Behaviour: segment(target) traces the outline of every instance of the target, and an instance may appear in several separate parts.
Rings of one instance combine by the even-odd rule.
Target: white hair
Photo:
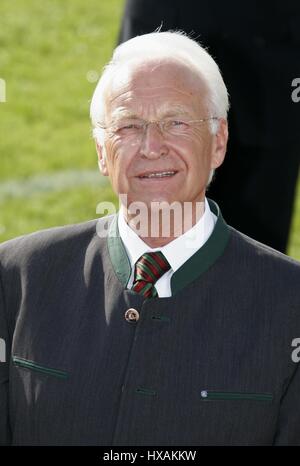
[[[98,125],[105,122],[105,93],[111,82],[113,77],[118,72],[118,68],[132,60],[138,60],[145,61],[146,56],[152,59],[155,57],[163,58],[164,57],[178,59],[194,69],[205,83],[208,90],[207,101],[208,106],[211,116],[227,119],[227,115],[229,107],[229,102],[227,90],[217,64],[207,51],[197,42],[190,38],[183,32],[172,32],[155,32],[135,37],[123,43],[116,48],[114,52],[111,60],[105,67],[102,75],[97,85],[92,98],[90,109],[90,115],[93,127],[93,135],[100,145],[103,141],[103,131]],[[218,129],[218,120],[211,120],[211,131],[214,135]]]

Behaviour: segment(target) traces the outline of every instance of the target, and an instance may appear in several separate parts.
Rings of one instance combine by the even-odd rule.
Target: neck
[[[200,219],[203,215],[205,210],[205,205],[204,200],[193,203],[174,203],[170,206],[161,205],[140,210],[138,215],[130,209],[124,210],[124,214],[125,220],[133,231],[149,246],[153,248],[163,247],[192,228]]]

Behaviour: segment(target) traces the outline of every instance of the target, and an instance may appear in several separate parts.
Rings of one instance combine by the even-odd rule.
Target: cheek
[[[200,166],[206,163],[210,149],[210,140],[201,132],[196,130],[189,134],[181,137],[170,146],[180,157],[183,162],[187,168],[191,168],[195,166]]]
[[[110,140],[107,140],[105,144],[105,148],[106,158],[105,162],[109,173],[109,175],[112,179],[115,176],[118,170],[118,165],[121,159],[120,155],[120,151],[117,144],[116,144]]]
[[[126,156],[123,145],[118,144],[117,142],[113,142],[109,141],[106,147],[106,163],[108,170],[109,177],[111,181],[112,186],[115,192],[120,193],[127,192],[128,188],[128,176],[130,165],[130,158]]]
[[[210,164],[210,162],[212,151],[212,144],[213,140],[211,135],[207,133],[207,129],[205,132],[201,131],[195,131],[194,135],[192,139],[193,148],[193,152],[194,152],[197,165],[205,165]]]
[[[108,140],[106,145],[107,149],[106,154],[107,152],[107,158],[110,162],[110,165],[116,165],[122,163],[122,164],[126,163],[128,164],[137,150],[136,145],[132,145],[124,144],[121,138],[113,138],[115,139]]]
[[[210,144],[212,140],[212,137],[208,131],[208,129],[203,127],[198,129],[195,128],[192,133],[190,137],[190,138],[193,142],[193,144],[197,147],[199,151],[204,151]]]
[[[111,139],[107,139],[105,142],[105,147],[106,151],[107,159],[110,163],[113,163],[116,157],[118,156],[119,146],[117,142]]]

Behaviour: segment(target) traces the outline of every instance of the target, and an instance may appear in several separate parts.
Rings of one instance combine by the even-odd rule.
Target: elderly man
[[[300,265],[293,260],[243,235],[227,225],[215,203],[205,198],[205,191],[213,172],[223,161],[226,149],[228,100],[226,89],[216,63],[201,46],[181,34],[165,32],[139,36],[118,47],[97,86],[90,107],[101,173],[110,177],[113,188],[120,196],[122,204],[119,214],[78,225],[48,230],[7,242],[1,246],[0,338],[6,342],[6,361],[0,364],[1,443],[19,445],[153,445],[168,446],[193,445],[300,445],[300,385],[298,339],[300,335]]]

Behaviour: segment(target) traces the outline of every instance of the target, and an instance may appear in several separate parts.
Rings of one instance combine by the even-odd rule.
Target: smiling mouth
[[[137,176],[139,177],[137,178],[144,179],[163,178],[167,177],[171,177],[175,175],[176,175],[177,171],[163,171],[159,172],[153,172]]]

